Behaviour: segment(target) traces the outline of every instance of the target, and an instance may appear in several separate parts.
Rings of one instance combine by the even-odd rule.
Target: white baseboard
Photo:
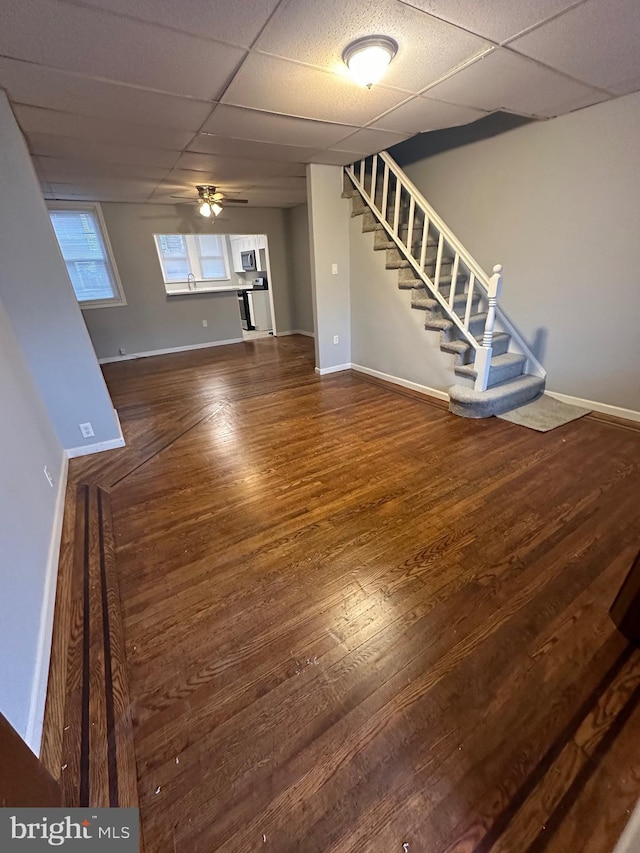
[[[117,410],[114,407],[114,413],[118,428],[119,437],[107,441],[95,443],[94,444],[67,449],[65,451],[67,458],[70,459],[118,448],[125,446],[125,441]]]
[[[288,331],[278,331],[275,336],[279,337],[282,336],[295,335],[297,334],[310,337],[315,339],[315,335],[313,332],[309,332],[304,330],[290,330]]]
[[[441,400],[449,401],[449,395],[447,392],[407,380],[356,364],[349,365],[354,371],[363,373],[399,386],[410,389]]]
[[[316,367],[315,371],[318,375],[322,376],[344,371],[350,369],[352,366],[350,362],[345,364],[324,368],[320,368]]]
[[[243,338],[235,338],[226,340],[189,345],[134,353],[98,359],[99,363],[103,364],[136,359],[200,349],[239,343],[243,343]]]
[[[60,470],[49,549],[47,559],[45,583],[41,608],[36,657],[25,735],[25,741],[35,754],[39,755],[41,743],[48,682],[57,582],[57,578],[68,472],[68,456],[63,452]]]
[[[623,419],[640,422],[640,412],[633,410],[599,402],[546,390],[545,394],[567,404],[573,405]]]

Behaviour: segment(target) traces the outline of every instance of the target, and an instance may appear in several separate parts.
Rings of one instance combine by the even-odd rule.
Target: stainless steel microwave
[[[253,250],[241,252],[241,262],[243,271],[257,271],[256,260],[256,252]]]

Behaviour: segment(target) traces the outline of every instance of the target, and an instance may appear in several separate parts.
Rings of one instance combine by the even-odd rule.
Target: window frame
[[[46,205],[49,213],[59,211],[68,211],[89,212],[94,215],[105,251],[107,267],[115,293],[110,299],[80,300],[77,295],[70,278],[71,285],[78,304],[81,310],[110,307],[127,306],[127,301],[116,263],[103,215],[100,203],[96,202],[66,201],[48,201]],[[66,271],[66,262],[52,222],[50,221],[55,240],[60,252]]]
[[[226,239],[226,235],[218,233],[184,233],[174,232],[170,233],[154,233],[153,237],[165,291],[167,295],[186,295],[190,293],[202,293],[237,289],[237,287],[230,288],[231,279],[229,253]],[[183,238],[185,243],[187,262],[190,272],[194,277],[194,285],[205,285],[190,291],[188,278],[168,280],[165,273],[164,261],[165,259],[161,251],[159,237],[179,236]],[[202,254],[199,239],[201,237],[213,236],[219,240],[221,248],[221,255],[224,265],[224,276],[218,277],[207,277],[203,275],[202,266]],[[215,283],[221,283],[216,288]]]

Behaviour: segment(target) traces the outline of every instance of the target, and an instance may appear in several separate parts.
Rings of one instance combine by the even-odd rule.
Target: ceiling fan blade
[[[236,203],[240,204],[244,204],[248,203],[249,199],[238,199],[225,197],[222,203],[223,205],[231,203],[235,204]]]
[[[193,202],[195,201],[192,196],[187,196],[171,195],[170,198],[183,199],[189,200]]]

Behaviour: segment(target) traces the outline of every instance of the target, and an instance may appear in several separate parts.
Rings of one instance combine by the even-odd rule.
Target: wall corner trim
[[[104,442],[100,442],[89,445],[66,449],[65,452],[68,460],[70,459],[105,451],[122,447],[126,444],[123,434],[117,410],[114,408],[115,419],[118,427],[119,437]]]
[[[333,366],[325,368],[321,368],[315,367],[315,371],[317,375],[323,376],[345,371],[351,369],[353,365],[350,363],[345,363],[345,364]]]
[[[37,756],[40,752],[47,691],[56,595],[58,569],[69,465],[67,453],[63,451],[46,569],[45,586],[41,609],[36,658],[25,735],[25,742]]]

